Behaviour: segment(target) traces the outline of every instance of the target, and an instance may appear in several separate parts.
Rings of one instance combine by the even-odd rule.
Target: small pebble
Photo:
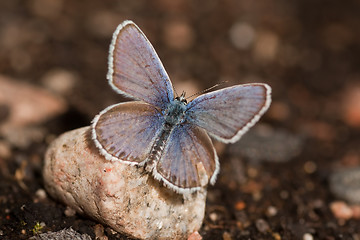
[[[218,218],[218,217],[217,213],[213,212],[214,213],[210,213],[209,216],[209,217],[212,222],[216,222]]]
[[[282,239],[280,234],[276,232],[275,232],[273,233],[272,234],[272,235],[274,239],[275,240],[281,240]]]
[[[99,224],[98,224],[94,226],[94,231],[96,240],[108,240],[108,238],[105,234],[104,232],[104,228],[103,225]]]
[[[12,154],[11,148],[8,142],[1,140],[0,141],[0,158],[5,159],[12,157],[11,156],[11,152]]]
[[[309,233],[305,233],[303,236],[303,240],[313,240],[313,236]]]
[[[342,166],[347,167],[355,167],[360,166],[360,151],[358,150],[349,150],[349,151],[345,153],[343,157],[341,158],[340,163]]]
[[[108,39],[112,34],[114,30],[122,19],[120,15],[115,13],[115,12],[109,10],[105,10],[97,9],[99,10],[95,11],[91,14],[89,14],[89,16],[86,22],[87,26],[87,30],[95,36],[96,36],[100,38]]]
[[[188,240],[202,240],[203,239],[201,235],[200,235],[198,231],[196,231],[192,233],[188,238]]]
[[[278,54],[279,46],[279,38],[277,34],[273,32],[269,31],[258,31],[256,34],[255,46],[254,47],[253,55],[256,60],[260,62],[266,62],[273,61],[277,55]]]
[[[243,201],[238,201],[237,203],[236,201],[235,208],[237,211],[240,211],[246,208],[246,203]]]
[[[360,85],[353,85],[355,86],[350,86],[344,91],[343,95],[343,99],[342,103],[343,107],[342,106],[343,112],[343,118],[346,123],[350,126],[355,127],[360,127]]]
[[[242,229],[246,228],[251,225],[250,219],[249,218],[246,213],[246,211],[237,211],[234,213],[236,218],[238,227]]]
[[[225,231],[222,236],[223,240],[232,240],[232,237],[230,233],[226,231]]]
[[[257,230],[262,233],[268,232],[270,229],[269,224],[263,219],[257,219],[255,223]]]
[[[256,178],[258,176],[259,172],[260,171],[256,168],[254,167],[250,167],[247,169],[247,173],[250,179],[251,178]]]
[[[323,207],[324,205],[324,201],[321,199],[316,199],[312,202],[312,206],[315,208],[319,209]]]
[[[73,90],[75,86],[78,81],[78,79],[77,75],[73,72],[63,69],[52,69],[45,73],[45,74],[42,78],[42,82],[46,88],[60,95],[68,94]]]
[[[262,191],[263,187],[262,183],[252,180],[249,180],[246,184],[241,187],[241,190],[245,193],[250,193],[254,194]]]
[[[330,204],[330,208],[336,218],[340,219],[347,220],[353,217],[353,212],[351,208],[344,202],[340,201],[335,201],[337,202],[333,202]]]
[[[288,103],[284,102],[277,101],[273,101],[271,104],[271,106],[266,114],[267,114],[268,117],[274,120],[281,121],[286,121],[290,116],[291,115],[290,110]]]
[[[76,215],[76,210],[68,206],[67,206],[64,212],[65,216],[70,217],[72,217]]]
[[[191,25],[184,21],[180,20],[172,20],[172,21],[165,23],[164,34],[164,38],[169,47],[179,50],[186,50],[190,48],[194,43],[195,34],[193,30]]]
[[[38,189],[35,193],[36,198],[41,201],[46,199],[47,197],[46,191],[43,189]]]
[[[249,24],[245,22],[237,22],[231,26],[229,33],[231,42],[236,48],[241,50],[245,50],[250,48],[254,42],[255,38],[255,31],[253,27]]]
[[[277,215],[278,211],[276,207],[272,206],[269,206],[266,211],[266,215],[269,217],[273,217]]]
[[[305,162],[304,166],[304,170],[307,174],[311,174],[315,172],[317,170],[317,166],[315,162],[311,161],[306,161],[308,162]]]

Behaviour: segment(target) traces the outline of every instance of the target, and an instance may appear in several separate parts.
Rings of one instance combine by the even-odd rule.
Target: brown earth
[[[67,107],[57,109],[42,118],[37,117],[35,109],[29,116],[33,121],[16,124],[10,121],[14,107],[8,102],[0,102],[0,125],[12,126],[0,132],[0,239],[26,239],[41,232],[57,231],[70,226],[79,233],[87,233],[93,238],[101,232],[101,226],[86,217],[72,214],[65,206],[44,195],[41,170],[43,157],[49,142],[63,132],[90,124],[93,117],[106,106],[126,100],[111,90],[106,81],[108,46],[116,25],[129,18],[139,25],[153,44],[164,64],[178,92],[183,88],[193,93],[222,81],[229,85],[253,82],[266,82],[273,88],[273,104],[262,120],[257,135],[253,131],[237,145],[229,146],[217,144],[222,168],[216,185],[209,188],[206,216],[200,233],[204,239],[302,239],[309,234],[315,239],[360,239],[360,220],[355,218],[337,219],[329,206],[337,199],[329,190],[329,176],[339,168],[360,166],[360,27],[360,1],[310,0],[285,1],[265,0],[211,0],[207,1],[181,0],[128,1],[13,0],[0,2],[0,74],[21,83],[36,89],[46,89],[64,100]],[[249,147],[250,140],[259,145],[257,154],[246,154],[240,147]],[[128,239],[104,226],[104,235],[111,239]],[[24,96],[20,90],[12,98],[22,101]]]

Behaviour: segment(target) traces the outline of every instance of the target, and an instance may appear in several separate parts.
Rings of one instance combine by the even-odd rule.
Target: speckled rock
[[[58,138],[50,145],[46,154],[43,173],[46,189],[54,198],[58,199],[74,209],[81,214],[85,214],[118,231],[130,236],[142,239],[185,239],[192,233],[200,228],[204,217],[206,194],[206,189],[187,196],[180,195],[164,187],[149,174],[145,173],[142,169],[122,163],[108,161],[99,154],[90,137],[89,126],[65,133]]]
[[[68,107],[64,99],[42,88],[34,86],[24,82],[13,79],[0,75],[0,138],[4,139],[9,143],[19,148],[26,148],[35,142],[41,142],[45,135],[45,130],[39,124],[65,112]]]
[[[89,235],[85,234],[80,234],[78,233],[70,227],[69,229],[65,229],[55,232],[49,232],[36,235],[35,236],[30,238],[30,240],[91,240],[91,238]]]
[[[0,102],[2,115],[1,122],[0,131],[9,128],[18,128],[40,123],[66,111],[67,105],[63,99],[41,88],[37,87],[0,75]]]
[[[253,128],[246,134],[237,142],[229,146],[229,151],[230,155],[237,156],[242,156],[246,157],[249,161],[256,162],[266,161],[273,162],[286,162],[291,160],[298,155],[302,151],[303,145],[303,140],[300,136],[292,134],[284,129],[274,129],[266,125],[258,125]]]

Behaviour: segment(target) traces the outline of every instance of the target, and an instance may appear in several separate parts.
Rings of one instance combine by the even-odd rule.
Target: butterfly
[[[99,151],[107,160],[118,161],[133,165],[141,166],[156,179],[163,182],[165,186],[180,194],[188,194],[199,190],[209,183],[214,184],[220,168],[218,157],[209,135],[217,140],[226,143],[235,143],[251,127],[255,124],[268,108],[271,101],[271,88],[266,84],[257,83],[238,85],[203,94],[188,102],[184,93],[179,96],[175,95],[170,79],[152,45],[137,25],[128,19],[119,25],[113,35],[109,51],[107,78],[111,87],[118,93],[135,100],[109,106],[102,111],[93,119],[91,127],[92,138]],[[204,175],[206,181],[204,186]]]

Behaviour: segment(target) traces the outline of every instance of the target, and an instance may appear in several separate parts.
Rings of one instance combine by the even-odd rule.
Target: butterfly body
[[[151,44],[139,28],[132,21],[126,21],[119,25],[114,33],[112,42],[110,46],[108,80],[114,90],[137,101],[122,103],[110,106],[99,113],[92,122],[92,137],[101,154],[108,160],[119,161],[133,165],[144,166],[146,171],[152,174],[155,179],[162,181],[164,185],[177,192],[183,194],[191,193],[200,189],[209,182],[214,184],[220,168],[217,155],[209,135],[225,143],[232,143],[237,141],[250,127],[254,125],[268,108],[271,101],[271,88],[264,83],[237,85],[201,95],[187,103],[184,92],[179,96],[174,96],[174,90],[167,74],[161,62]]]
[[[159,161],[169,138],[172,132],[177,125],[182,124],[186,121],[186,108],[187,102],[185,98],[185,92],[179,97],[177,97],[168,103],[167,107],[162,111],[162,115],[164,118],[164,123],[161,131],[155,141],[151,153],[146,161],[145,166],[145,171],[152,172],[157,161]]]
[[[156,138],[150,154],[148,158],[146,159],[145,164],[145,170],[148,172],[152,172],[156,164],[160,159],[167,142],[172,131],[175,125],[171,125],[165,122],[162,129],[157,138]]]

